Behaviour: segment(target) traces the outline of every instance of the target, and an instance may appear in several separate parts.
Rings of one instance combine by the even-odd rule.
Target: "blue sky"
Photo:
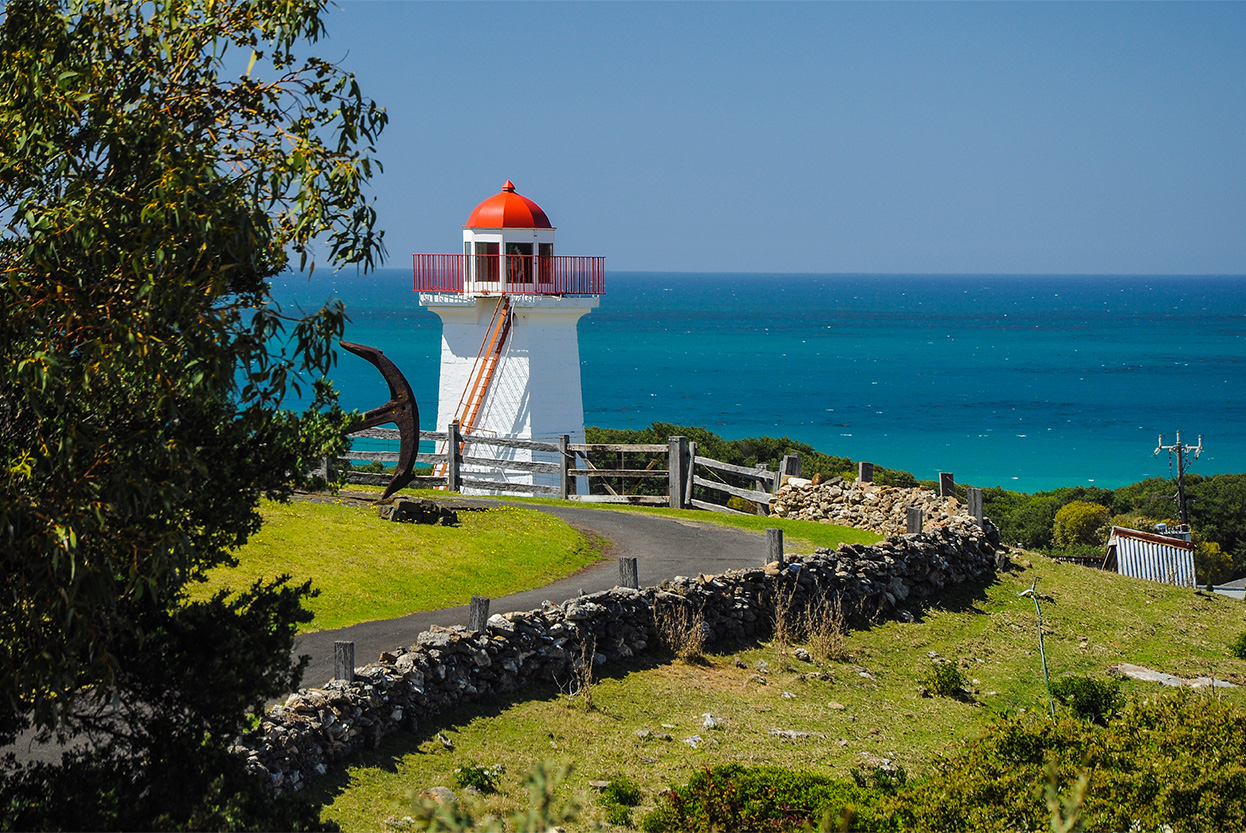
[[[392,266],[406,266],[410,252],[457,252],[466,215],[508,179],[544,208],[558,230],[558,254],[605,255],[610,271],[1246,274],[1246,3],[469,3],[344,1],[328,15],[329,36],[315,51],[356,73],[366,94],[385,107],[391,120],[378,149],[385,168],[374,189]]]

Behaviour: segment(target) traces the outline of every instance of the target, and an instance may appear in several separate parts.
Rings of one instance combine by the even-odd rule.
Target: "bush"
[[[925,830],[957,830],[1048,829],[1053,818],[1043,796],[1044,784],[1063,794],[1074,793],[1080,775],[1092,775],[1078,812],[1085,830],[1205,830],[1246,829],[1246,708],[1181,691],[1154,699],[1131,701],[1104,728],[1070,716],[1054,721],[1033,715],[1003,719],[947,758],[936,761],[935,773],[891,798],[880,809],[894,814],[901,827]]]
[[[929,674],[921,680],[922,685],[934,695],[958,699],[964,699],[969,696],[968,687],[968,681],[955,662],[946,661],[936,663]]]
[[[491,767],[485,767],[473,761],[455,769],[455,783],[460,788],[473,787],[484,793],[496,793],[497,779],[504,771],[503,766],[499,764]]]
[[[1214,585],[1222,583],[1231,577],[1233,570],[1233,560],[1230,555],[1222,550],[1219,544],[1212,541],[1197,540],[1201,536],[1196,536],[1197,541],[1194,556],[1195,570],[1198,583],[1204,585]]]
[[[612,825],[630,827],[632,823],[632,815],[631,808],[639,804],[641,799],[641,790],[636,783],[625,777],[616,777],[611,779],[608,785],[602,791],[598,800],[606,809],[606,821]]]
[[[1246,659],[1246,632],[1243,632],[1230,647],[1230,654],[1235,657],[1241,659]]]
[[[685,786],[674,787],[661,795],[657,808],[644,817],[641,829],[647,831],[698,831],[713,830],[752,831],[776,831],[815,827],[834,829],[885,830],[891,827],[888,819],[875,811],[875,793],[850,783],[808,772],[769,766],[749,767],[733,764],[708,768],[693,776]]]
[[[1095,545],[1103,543],[1109,516],[1108,508],[1100,504],[1079,500],[1075,500],[1061,507],[1054,516],[1052,531],[1052,544],[1061,548],[1077,545]]]
[[[1117,713],[1123,704],[1124,699],[1120,692],[1121,681],[1114,679],[1100,680],[1085,676],[1071,676],[1062,677],[1053,684],[1051,691],[1053,697],[1063,705],[1067,706],[1080,718],[1101,725],[1107,725],[1107,721]]]

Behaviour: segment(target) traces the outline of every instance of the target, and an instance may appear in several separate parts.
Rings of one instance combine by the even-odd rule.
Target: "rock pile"
[[[895,536],[877,545],[842,545],[835,551],[820,549],[812,556],[714,576],[682,577],[642,590],[619,588],[528,611],[491,616],[483,633],[455,627],[422,632],[414,645],[382,654],[378,661],[355,670],[355,681],[333,681],[321,688],[303,689],[267,712],[258,729],[239,739],[234,751],[247,756],[251,770],[267,775],[277,791],[294,790],[357,748],[376,746],[385,735],[401,728],[415,730],[421,722],[445,710],[487,695],[512,693],[535,681],[568,685],[583,662],[613,663],[657,648],[670,639],[662,624],[671,612],[680,611],[698,624],[707,644],[770,633],[778,604],[797,614],[810,606],[837,602],[854,618],[896,617],[911,620],[912,611],[946,587],[980,578],[996,569],[996,552],[984,533],[971,523],[955,520],[920,534]]]
[[[955,497],[943,498],[924,488],[905,488],[847,481],[839,476],[817,485],[783,485],[771,504],[772,513],[779,517],[801,520],[820,521],[869,530],[884,535],[903,534],[907,528],[907,510],[914,507],[923,510],[923,529],[945,524],[954,517],[968,517],[967,511]]]

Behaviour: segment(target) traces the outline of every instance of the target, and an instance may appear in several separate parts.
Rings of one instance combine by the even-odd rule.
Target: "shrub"
[[[1244,632],[1230,645],[1230,654],[1235,657],[1241,659],[1246,659],[1246,632]]]
[[[630,827],[632,823],[632,814],[631,809],[640,803],[641,791],[636,783],[625,777],[616,777],[611,779],[609,784],[602,791],[599,798],[600,803],[606,808],[606,821],[613,825]]]
[[[1060,678],[1052,684],[1051,692],[1053,697],[1063,705],[1068,706],[1076,716],[1100,725],[1106,725],[1109,718],[1115,715],[1123,705],[1124,699],[1120,692],[1121,681],[1114,679],[1100,680],[1085,676],[1070,675]]]
[[[936,662],[929,674],[921,680],[922,685],[934,695],[958,699],[965,699],[969,696],[968,687],[968,681],[957,665],[952,661]]]
[[[482,766],[473,761],[455,769],[455,783],[459,788],[473,787],[484,793],[491,793],[496,792],[496,781],[505,769],[500,764],[489,767]]]
[[[642,820],[642,831],[693,831],[716,830],[779,831],[818,826],[825,829],[881,830],[890,828],[888,820],[875,811],[875,794],[850,783],[808,772],[769,766],[749,767],[733,764],[707,768],[693,776],[685,786],[673,788],[662,794],[657,807]]]
[[[1198,583],[1208,585],[1220,584],[1231,577],[1233,570],[1233,560],[1231,556],[1222,550],[1219,544],[1212,541],[1198,540],[1196,546],[1194,554],[1195,571]]]
[[[1077,811],[1085,830],[1201,830],[1246,829],[1246,708],[1181,691],[1154,699],[1130,701],[1104,728],[1070,716],[1054,721],[1033,715],[1003,719],[948,757],[936,761],[934,773],[888,800],[882,809],[893,814],[903,828],[929,830],[1048,829],[1054,815],[1044,798],[1058,793],[1077,797],[1082,776],[1091,775]]]
[[[1076,545],[1094,545],[1102,543],[1109,517],[1109,511],[1106,506],[1081,500],[1075,500],[1061,507],[1054,516],[1052,531],[1052,541],[1055,546],[1061,548]]]
[[[617,804],[629,807],[637,806],[641,799],[641,791],[639,786],[633,781],[625,777],[611,778],[609,785],[601,792],[603,803]]]

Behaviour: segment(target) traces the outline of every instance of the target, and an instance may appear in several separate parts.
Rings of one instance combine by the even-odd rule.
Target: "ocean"
[[[705,427],[725,437],[786,436],[822,451],[912,472],[923,480],[951,471],[958,482],[1030,492],[1080,484],[1112,488],[1175,472],[1165,451],[1153,456],[1157,443],[1203,439],[1204,451],[1189,470],[1196,473],[1246,472],[1246,277],[1108,276],[710,274],[639,272],[609,273],[600,307],[581,319],[579,331],[586,424],[637,429],[656,421]],[[418,305],[409,270],[386,268],[372,274],[288,275],[274,283],[274,295],[288,309],[313,306],[333,295],[347,303],[347,339],[380,348],[404,371],[419,402],[422,428],[435,427],[440,319]],[[385,383],[370,365],[342,350],[333,376],[345,407],[365,410],[387,399]]]

